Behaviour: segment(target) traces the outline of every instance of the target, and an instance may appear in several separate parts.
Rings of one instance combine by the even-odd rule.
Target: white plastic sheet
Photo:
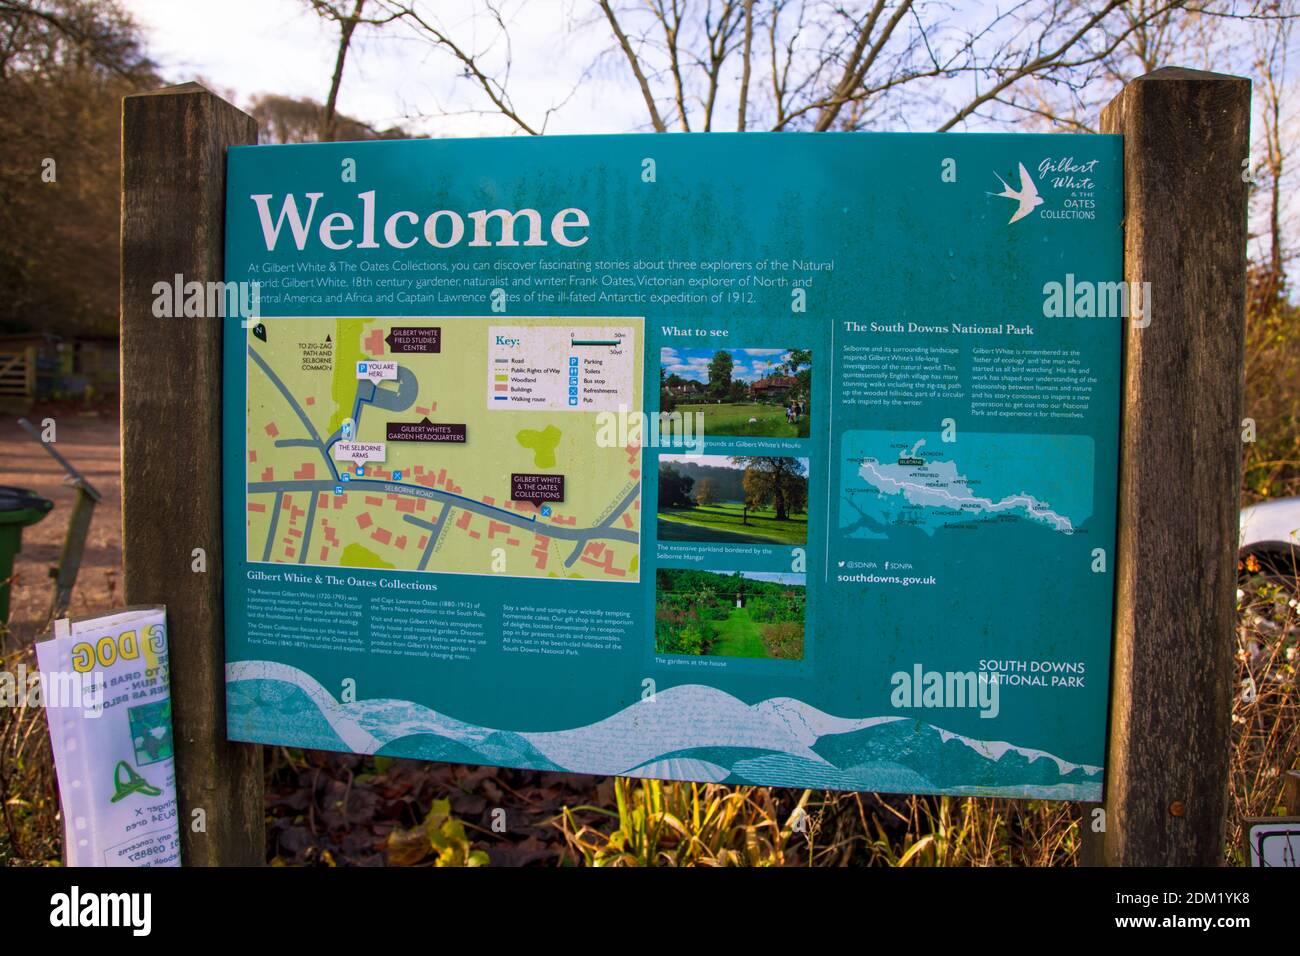
[[[39,643],[36,649],[65,822],[66,859],[69,866],[180,866],[178,818],[172,739],[165,607],[134,607],[102,617],[57,621],[53,638]]]

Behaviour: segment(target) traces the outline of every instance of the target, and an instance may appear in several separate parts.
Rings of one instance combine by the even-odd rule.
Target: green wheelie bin
[[[7,625],[9,613],[10,589],[14,560],[21,547],[22,529],[41,521],[53,508],[53,502],[25,489],[8,486],[0,486],[0,628]]]

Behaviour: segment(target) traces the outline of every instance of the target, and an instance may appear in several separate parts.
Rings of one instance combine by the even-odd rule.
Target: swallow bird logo
[[[1020,185],[1019,190],[1012,189],[995,171],[994,175],[1003,186],[1003,191],[994,195],[1016,200],[1018,204],[1018,208],[1007,223],[1013,223],[1027,216],[1038,206],[1044,202],[1024,165],[1019,163]]]

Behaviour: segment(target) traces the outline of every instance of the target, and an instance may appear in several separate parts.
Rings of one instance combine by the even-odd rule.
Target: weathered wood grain
[[[221,491],[221,320],[217,318],[158,318],[153,315],[154,284],[180,275],[201,282],[223,279],[226,146],[256,143],[257,127],[253,119],[194,83],[123,99],[121,261],[122,486],[125,599],[132,604],[167,604],[169,620],[172,700],[183,860],[188,865],[256,865],[264,862],[264,820],[261,747],[227,743],[225,725]],[[194,548],[206,550],[206,573],[191,571]],[[193,832],[193,810],[202,808],[206,815],[206,832]]]
[[[1240,174],[1249,150],[1250,82],[1242,78],[1169,67],[1131,81],[1102,113],[1102,132],[1124,134],[1125,279],[1151,283],[1151,324],[1143,329],[1126,322],[1122,422],[1115,640],[1106,782],[1105,860],[1112,865],[1216,865],[1222,862],[1227,800],[1242,421],[1247,187]]]

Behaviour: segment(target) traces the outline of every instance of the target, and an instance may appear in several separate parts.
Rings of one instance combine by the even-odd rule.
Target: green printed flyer
[[[1142,315],[1143,291],[1121,283],[1121,139],[1100,135],[692,134],[364,142],[229,150],[225,279],[255,292],[256,317],[225,319],[223,387],[228,734],[234,740],[544,770],[815,788],[1096,800],[1101,798],[1111,635],[1122,324]]]

